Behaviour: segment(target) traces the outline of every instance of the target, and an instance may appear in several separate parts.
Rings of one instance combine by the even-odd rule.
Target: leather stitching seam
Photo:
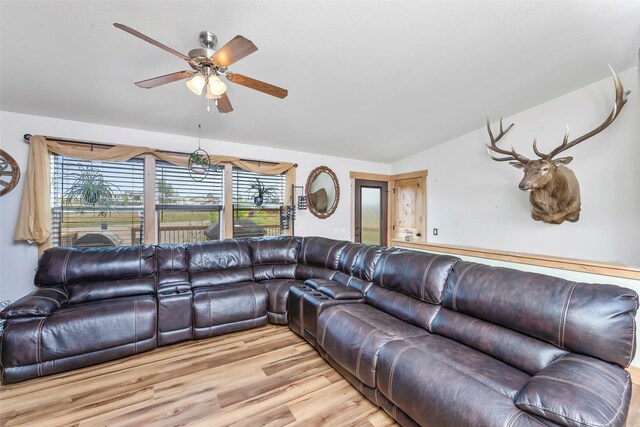
[[[420,291],[420,298],[424,301],[425,301],[425,297],[424,296],[427,278],[429,272],[434,262],[441,255],[437,255],[431,259],[427,265],[422,279]]]
[[[57,292],[65,296],[66,297],[68,297],[68,295],[65,290],[64,292],[62,289],[55,288],[54,287],[48,288],[46,289],[52,291]]]
[[[626,313],[631,317],[632,329],[632,340],[630,349],[629,354],[628,362],[625,367],[629,367],[632,361],[635,345],[636,347],[636,341],[635,343],[636,335],[636,325],[634,315],[631,313]],[[637,294],[635,298],[634,296],[635,303],[635,307],[636,305],[634,312],[638,310],[638,305]]]
[[[62,280],[64,285],[68,285],[67,280],[67,271],[68,263],[71,253],[71,251],[68,251],[66,255],[63,263],[62,274]]]
[[[356,376],[360,377],[360,366],[362,354],[364,350],[364,347],[368,340],[376,331],[375,327],[374,329],[371,329],[362,342],[358,353],[356,365]]]
[[[474,267],[474,264],[469,264],[463,271],[458,278],[456,282],[452,291],[452,306],[454,310],[454,311],[458,311],[457,308],[457,293],[459,285],[464,277],[471,268]]]
[[[331,251],[339,244],[343,242],[338,241],[330,247],[330,248],[327,252],[327,257],[326,255],[324,264],[325,268],[328,268],[327,263],[328,265],[329,258],[331,254]]]
[[[512,427],[515,421],[523,412],[520,410],[518,409],[512,413],[507,420],[507,422],[506,427]]]
[[[343,309],[338,307],[331,313],[330,313],[325,322],[322,331],[323,331],[321,339],[321,347],[324,348],[325,346],[326,329],[331,319],[336,313],[344,311]],[[301,320],[301,325],[303,322],[301,318]],[[301,331],[303,329],[302,325],[301,327]],[[301,308],[301,312],[302,314],[302,310]],[[302,308],[302,303],[301,306]]]
[[[409,345],[402,348],[394,357],[391,367],[391,371],[389,377],[389,381],[387,390],[388,394],[389,400],[393,401],[393,395],[392,397],[393,389],[393,385],[395,370],[397,364],[401,356],[408,350],[415,347]]]
[[[38,376],[43,376],[42,369],[42,359],[41,354],[42,342],[42,331],[46,318],[43,318],[40,322],[37,329],[37,333],[36,340],[37,340],[36,347],[36,361],[38,365],[37,370]]]
[[[577,284],[576,282],[572,282],[567,293],[564,304],[563,309],[561,316],[560,328],[558,340],[558,345],[564,349],[564,341],[566,325],[566,321],[567,317],[570,300],[573,292]]]
[[[134,354],[137,354],[137,313],[138,301],[134,301]]]

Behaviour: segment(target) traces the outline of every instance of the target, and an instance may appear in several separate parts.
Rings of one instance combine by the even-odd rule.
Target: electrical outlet
[[[436,236],[438,235],[438,228],[433,228],[433,235]]]

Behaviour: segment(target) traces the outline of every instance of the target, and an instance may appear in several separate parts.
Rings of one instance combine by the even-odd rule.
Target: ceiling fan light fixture
[[[212,90],[212,86],[209,84],[207,84],[206,97],[206,98],[210,100],[212,99],[216,100],[221,98],[221,95],[215,94]]]
[[[220,96],[226,92],[227,86],[217,75],[213,74],[208,77],[208,92],[210,91],[213,95]]]
[[[190,79],[186,82],[187,87],[195,94],[197,95],[201,95],[206,82],[205,81],[204,77],[199,74],[196,74],[195,76]]]

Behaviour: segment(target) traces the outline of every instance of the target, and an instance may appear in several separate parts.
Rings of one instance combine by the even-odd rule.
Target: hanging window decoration
[[[209,154],[205,150],[201,148],[201,140],[200,136],[201,126],[199,123],[198,128],[198,148],[190,154],[188,164],[189,173],[192,179],[197,182],[203,181],[211,171],[217,170],[217,166],[211,164],[211,160]]]

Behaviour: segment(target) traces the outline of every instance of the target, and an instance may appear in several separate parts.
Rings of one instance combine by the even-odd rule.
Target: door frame
[[[393,238],[393,228],[395,220],[393,213],[395,210],[395,181],[411,178],[420,178],[424,179],[423,194],[425,202],[424,205],[425,232],[423,237],[425,244],[427,241],[427,208],[428,204],[427,195],[427,184],[428,170],[417,171],[393,175],[376,174],[372,173],[354,171],[350,171],[351,189],[351,232],[350,236],[352,241],[355,241],[355,180],[385,181],[388,183],[387,212],[387,241],[383,245],[388,246],[392,246]]]
[[[388,241],[389,217],[390,210],[388,209],[389,193],[388,188],[389,184],[387,180],[372,180],[354,179],[354,207],[353,211],[354,215],[354,228],[353,232],[354,236],[353,242],[358,242],[362,236],[362,229],[358,230],[355,230],[355,226],[359,223],[361,223],[361,212],[357,208],[361,193],[361,188],[381,188],[381,204],[380,208],[381,212],[381,235],[380,244],[385,246]],[[359,231],[359,235],[356,235],[356,231]]]

